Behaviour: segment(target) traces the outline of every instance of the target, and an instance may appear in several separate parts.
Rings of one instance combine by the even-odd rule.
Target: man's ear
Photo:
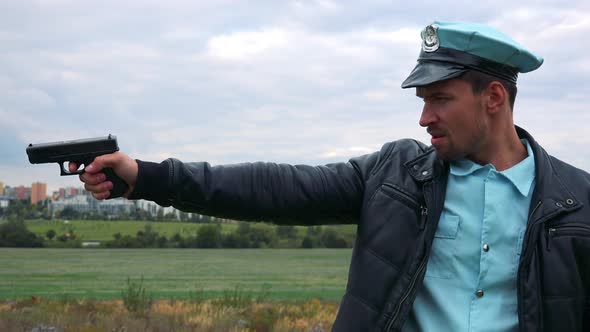
[[[500,82],[496,81],[492,81],[486,88],[484,91],[485,103],[486,109],[491,113],[497,113],[505,108],[508,103],[508,92]]]

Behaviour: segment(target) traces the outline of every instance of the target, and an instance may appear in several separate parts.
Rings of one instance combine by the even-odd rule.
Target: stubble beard
[[[468,142],[465,147],[461,148],[456,146],[452,137],[449,133],[447,133],[445,145],[441,146],[440,148],[435,146],[437,157],[441,160],[449,162],[462,159],[473,159],[469,157],[481,151],[487,136],[487,125],[479,116],[475,120],[475,130],[469,138]]]

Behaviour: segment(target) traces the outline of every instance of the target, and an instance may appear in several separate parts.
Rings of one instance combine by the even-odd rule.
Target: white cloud
[[[407,44],[411,46],[414,45],[414,46],[418,45],[417,38],[420,32],[420,28],[412,28],[404,27],[397,30],[389,31],[382,31],[372,28],[365,30],[361,33],[361,40],[375,41],[387,44],[387,48],[393,44]]]
[[[207,43],[207,52],[209,56],[220,58],[226,60],[246,60],[256,56],[270,49],[274,49],[284,47],[288,42],[286,33],[281,29],[264,29],[260,31],[246,32],[237,32],[226,35],[222,35],[211,37]]]
[[[347,159],[352,157],[366,154],[374,152],[378,150],[380,146],[373,146],[371,147],[356,147],[342,148],[322,153],[319,157],[322,158],[338,158]]]
[[[129,62],[147,60],[156,60],[162,56],[160,50],[150,46],[139,44],[128,44],[117,42],[97,42],[81,45],[77,49],[66,51],[49,51],[41,52],[41,55],[62,65],[69,66],[94,66],[115,63],[122,61]]]
[[[161,34],[161,37],[166,40],[173,41],[178,41],[183,42],[193,40],[202,37],[202,32],[190,26],[175,26],[175,27],[168,29]]]

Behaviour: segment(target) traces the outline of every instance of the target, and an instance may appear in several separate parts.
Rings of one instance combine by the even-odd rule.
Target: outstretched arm
[[[159,164],[139,161],[139,174],[136,188],[129,198],[142,198],[152,200],[163,206],[173,206],[181,210],[229,218],[252,220],[267,220],[285,223],[353,223],[357,221],[364,190],[364,184],[360,169],[353,162],[332,164],[323,166],[292,165],[260,162],[230,165],[212,166],[205,162],[193,163],[184,163],[175,159],[169,159]]]
[[[185,163],[175,159],[168,159],[159,164],[134,160],[120,152],[99,157],[86,168],[86,173],[79,177],[96,199],[106,199],[112,185],[100,171],[106,167],[112,168],[131,188],[124,196],[130,199],[145,199],[154,201],[163,206],[173,206],[184,211],[235,219],[250,220],[265,220],[293,224],[345,223],[357,223],[364,193],[364,181],[377,159],[377,153],[353,159],[346,163],[338,163],[321,166],[293,165],[259,162],[217,166],[212,166],[205,162]]]

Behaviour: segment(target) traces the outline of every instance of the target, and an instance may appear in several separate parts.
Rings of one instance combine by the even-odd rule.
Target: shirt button
[[[484,252],[488,252],[489,250],[489,246],[488,244],[484,244],[483,246],[483,250]]]
[[[478,298],[480,298],[484,296],[484,291],[482,290],[477,290],[475,294]]]

